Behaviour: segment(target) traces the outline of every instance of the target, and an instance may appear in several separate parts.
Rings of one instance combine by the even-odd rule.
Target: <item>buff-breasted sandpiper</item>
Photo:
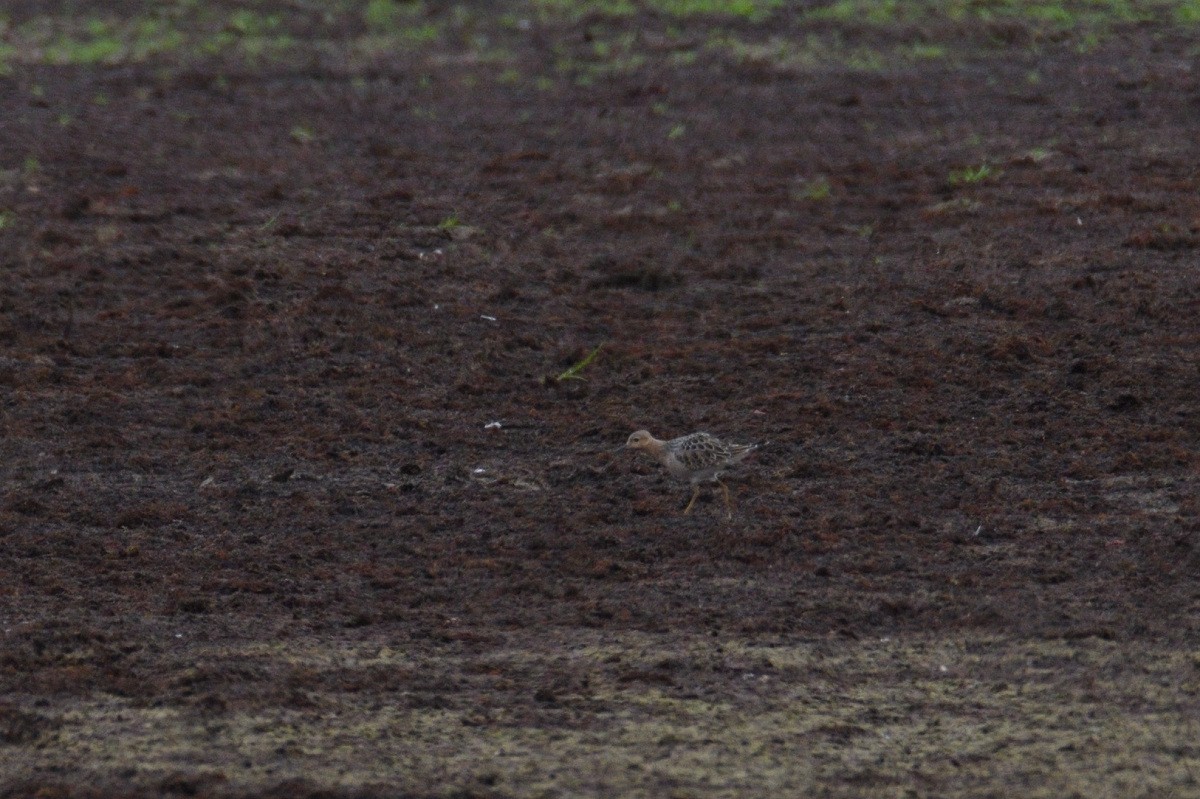
[[[707,481],[715,482],[722,490],[728,516],[732,517],[732,506],[728,489],[719,478],[723,471],[741,461],[757,448],[758,444],[734,444],[726,442],[706,432],[698,432],[666,441],[657,439],[646,430],[639,430],[629,436],[624,448],[644,450],[665,466],[670,474],[679,479],[687,479],[693,486],[693,493],[684,513],[689,514],[700,491],[700,483]]]

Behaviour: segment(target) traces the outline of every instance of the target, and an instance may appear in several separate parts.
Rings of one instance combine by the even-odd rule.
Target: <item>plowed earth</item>
[[[674,24],[642,8],[638,15],[514,26],[503,65],[449,43],[354,60],[329,49],[301,59],[155,57],[89,66],[18,63],[0,81],[0,408],[0,796],[45,796],[826,796],[1197,795],[1197,588],[1200,101],[1193,32],[1164,22],[1122,26],[1090,48],[1022,26],[959,22],[951,55],[856,67],[702,49],[694,60],[670,57],[719,29],[775,42],[827,31],[793,8],[756,23],[698,17]],[[642,426],[665,438],[699,429],[765,446],[727,478],[737,505],[729,521],[715,491],[682,516],[689,491],[649,461],[615,449]],[[574,73],[561,59],[594,59],[597,30],[630,33],[646,59],[625,69]],[[852,42],[872,48],[912,33],[860,28]],[[577,380],[557,378],[600,346]]]

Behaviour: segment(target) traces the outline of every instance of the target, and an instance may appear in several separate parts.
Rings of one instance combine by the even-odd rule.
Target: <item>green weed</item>
[[[289,132],[289,135],[292,140],[300,144],[306,144],[310,143],[316,138],[316,134],[310,127],[303,125],[294,125]]]
[[[987,164],[982,164],[978,166],[953,170],[949,173],[948,180],[949,185],[953,186],[972,185],[996,179],[1000,176],[1001,172]]]
[[[585,379],[578,374],[593,361],[600,351],[603,345],[600,344],[582,359],[560,374],[555,378],[559,381],[578,379],[580,380]]]

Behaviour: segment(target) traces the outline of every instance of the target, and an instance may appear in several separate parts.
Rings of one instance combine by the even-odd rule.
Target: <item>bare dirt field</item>
[[[558,0],[491,2],[8,3],[0,21],[0,797],[1171,797],[1200,796],[1200,400],[1200,6],[1193,2]],[[663,438],[698,430],[766,445],[727,479],[737,505],[730,521],[714,491],[683,516],[689,492],[648,459],[614,449],[643,426]]]

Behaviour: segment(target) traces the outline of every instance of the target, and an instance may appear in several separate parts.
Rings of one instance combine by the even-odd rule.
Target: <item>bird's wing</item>
[[[686,468],[692,471],[696,471],[725,463],[730,457],[730,448],[714,436],[708,433],[698,432],[683,437],[670,442],[672,454]]]

